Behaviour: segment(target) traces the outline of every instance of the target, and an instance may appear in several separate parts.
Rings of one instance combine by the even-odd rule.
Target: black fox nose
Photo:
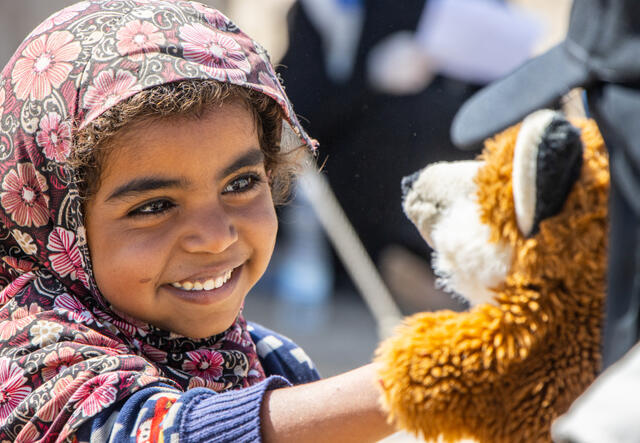
[[[405,198],[411,189],[413,185],[414,182],[418,179],[420,172],[421,171],[417,171],[410,175],[403,177],[401,181],[402,195],[403,198]]]

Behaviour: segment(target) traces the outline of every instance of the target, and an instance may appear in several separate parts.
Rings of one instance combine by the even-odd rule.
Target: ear
[[[516,142],[514,151],[512,181],[513,185],[513,196],[518,227],[525,237],[531,237],[538,232],[540,222],[560,212],[569,193],[580,172],[582,161],[583,149],[579,130],[568,122],[560,113],[548,110],[542,110],[532,114],[523,121]]]

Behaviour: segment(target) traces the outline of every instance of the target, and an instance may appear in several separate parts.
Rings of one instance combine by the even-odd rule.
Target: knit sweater
[[[209,389],[197,387],[184,392],[162,384],[145,387],[127,399],[101,412],[92,420],[84,424],[75,435],[79,443],[118,442],[255,442],[261,442],[260,421],[260,410],[264,394],[272,389],[309,382],[319,379],[319,375],[306,353],[289,339],[255,323],[249,323],[249,330],[256,345],[259,357],[267,376],[265,380],[247,388],[219,393]]]

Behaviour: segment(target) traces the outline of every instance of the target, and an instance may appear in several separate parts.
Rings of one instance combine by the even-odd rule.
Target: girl
[[[336,377],[301,385],[319,378],[295,345],[263,327],[247,324],[241,314],[245,296],[267,268],[278,228],[273,205],[285,196],[300,147],[314,150],[314,143],[302,129],[263,49],[220,13],[195,2],[172,0],[97,0],[80,2],[51,16],[27,37],[3,71],[0,81],[0,245],[2,290],[0,294],[0,441],[363,441],[379,439],[392,431],[378,407],[375,369],[370,365]]]

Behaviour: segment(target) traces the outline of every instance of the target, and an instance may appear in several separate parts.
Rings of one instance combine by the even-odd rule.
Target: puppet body
[[[463,313],[444,311],[412,315],[377,351],[385,405],[397,425],[431,440],[455,441],[466,437],[482,442],[527,442],[550,441],[549,426],[594,379],[600,366],[600,340],[605,289],[608,175],[608,164],[604,143],[593,120],[567,121],[556,113],[541,111],[486,142],[484,152],[476,162],[439,163],[428,167],[413,176],[405,186],[404,210],[434,249],[434,268],[444,287],[470,300],[471,308]],[[552,155],[545,154],[543,147],[551,147]],[[552,193],[556,203],[544,200]]]

